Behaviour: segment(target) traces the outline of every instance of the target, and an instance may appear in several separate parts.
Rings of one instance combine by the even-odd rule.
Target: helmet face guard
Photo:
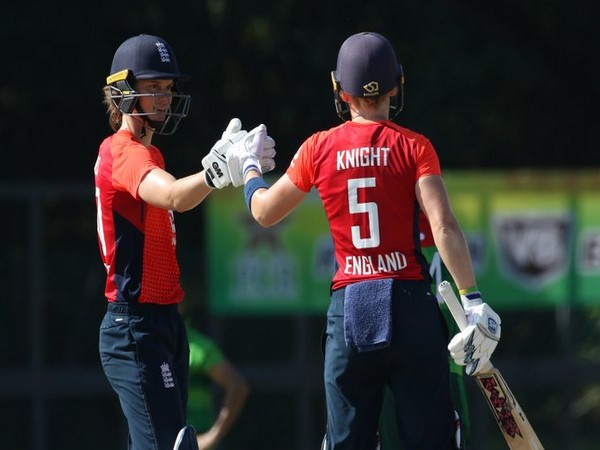
[[[337,114],[342,121],[346,121],[351,120],[350,105],[341,98],[341,91],[342,91],[336,70],[331,72],[331,77],[333,88],[334,102]],[[397,83],[397,94],[390,98],[389,112],[388,114],[389,120],[393,120],[403,110],[403,92],[404,78],[401,65],[398,65],[398,69],[399,75]]]
[[[186,117],[189,111],[191,96],[178,93],[177,84],[173,93],[167,94],[145,94],[139,93],[132,87],[130,70],[124,70],[108,77],[107,80],[110,90],[110,98],[121,113],[130,115],[140,117],[153,128],[154,132],[160,135],[172,135],[176,130],[181,120]],[[139,107],[139,98],[148,97],[153,98],[155,106],[156,106],[156,98],[167,97],[171,98],[168,112],[156,112],[156,107],[152,111],[148,112],[142,111]],[[164,116],[164,120],[152,120],[150,116]]]

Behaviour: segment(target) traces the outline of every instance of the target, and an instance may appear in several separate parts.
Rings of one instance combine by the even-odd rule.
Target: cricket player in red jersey
[[[100,326],[99,349],[104,372],[118,396],[129,430],[129,450],[196,450],[198,446],[193,428],[186,425],[189,349],[184,323],[177,307],[185,296],[179,278],[180,272],[175,250],[176,240],[173,211],[182,212],[197,207],[214,188],[222,188],[232,183],[226,159],[226,151],[238,147],[245,152],[260,150],[261,157],[256,170],[271,170],[274,166],[274,141],[266,135],[264,124],[249,133],[241,129],[241,121],[234,119],[202,162],[204,170],[178,180],[166,171],[162,152],[151,143],[154,134],[172,135],[188,112],[190,96],[180,93],[178,82],[187,78],[179,69],[173,50],[166,41],[157,36],[139,35],[126,40],[115,52],[104,92],[111,128],[115,132],[101,143],[94,171],[98,226],[98,239],[102,260],[107,272],[105,295],[108,302],[107,312]]]
[[[446,450],[454,448],[454,412],[450,394],[446,332],[438,304],[431,291],[428,265],[421,251],[419,239],[419,214],[422,210],[430,222],[436,248],[462,294],[462,300],[469,314],[469,328],[455,336],[448,347],[457,363],[467,366],[467,373],[474,374],[485,363],[496,346],[500,335],[500,319],[483,300],[477,288],[466,240],[452,211],[436,153],[430,141],[422,135],[390,122],[390,115],[401,110],[403,81],[402,69],[388,40],[378,33],[366,32],[350,36],[339,49],[336,71],[332,73],[336,109],[345,122],[339,126],[313,134],[301,145],[285,174],[270,187],[256,171],[243,172],[245,199],[253,217],[263,226],[272,226],[286,217],[315,186],[320,196],[328,219],[334,244],[337,269],[333,277],[327,319],[324,361],[324,378],[327,413],[326,449],[331,450],[373,450],[385,387],[389,386],[394,395],[400,439],[405,450]]]

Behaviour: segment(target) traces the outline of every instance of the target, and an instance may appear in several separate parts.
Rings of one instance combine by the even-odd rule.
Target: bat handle
[[[450,312],[461,331],[465,329],[468,325],[467,318],[461,303],[454,291],[451,285],[448,281],[442,281],[438,287],[438,291],[444,300]],[[489,372],[493,367],[491,361],[487,361],[485,365],[480,370],[481,373]]]
[[[438,291],[444,300],[450,312],[458,326],[461,331],[465,329],[468,325],[466,316],[461,303],[454,291],[451,285],[448,281],[442,281],[438,287]]]

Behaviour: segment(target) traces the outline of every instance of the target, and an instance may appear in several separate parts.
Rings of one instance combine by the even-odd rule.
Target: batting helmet
[[[392,89],[397,86],[399,91],[390,101],[390,118],[394,118],[402,109],[404,76],[401,65],[397,62],[396,55],[389,41],[383,35],[373,32],[362,32],[351,36],[345,40],[339,50],[336,70],[331,73],[334,92],[334,97],[337,113],[344,120],[350,120],[349,106],[340,98],[341,89],[354,97],[374,97],[388,93]]]
[[[163,39],[157,36],[142,34],[130,38],[123,42],[116,51],[114,55],[109,76],[106,81],[111,91],[111,98],[118,109],[125,114],[140,116],[153,128],[156,133],[166,135],[173,134],[182,118],[188,115],[191,96],[180,93],[177,82],[189,79],[189,76],[180,71],[175,55],[170,45]],[[155,111],[147,112],[136,109],[139,97],[156,97],[163,94],[141,94],[135,90],[135,80],[166,79],[176,81],[174,88],[170,94],[171,102],[169,111],[161,122],[150,120],[149,116],[153,115]]]

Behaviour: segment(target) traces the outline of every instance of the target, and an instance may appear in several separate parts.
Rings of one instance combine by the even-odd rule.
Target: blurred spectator
[[[248,383],[244,377],[224,356],[222,352],[213,340],[190,325],[189,320],[186,320],[186,328],[190,349],[188,414],[188,423],[196,428],[198,445],[200,450],[211,450],[216,448],[219,443],[227,434],[237,419],[244,406],[249,390]],[[215,410],[214,386],[223,391],[222,400],[219,407]]]

